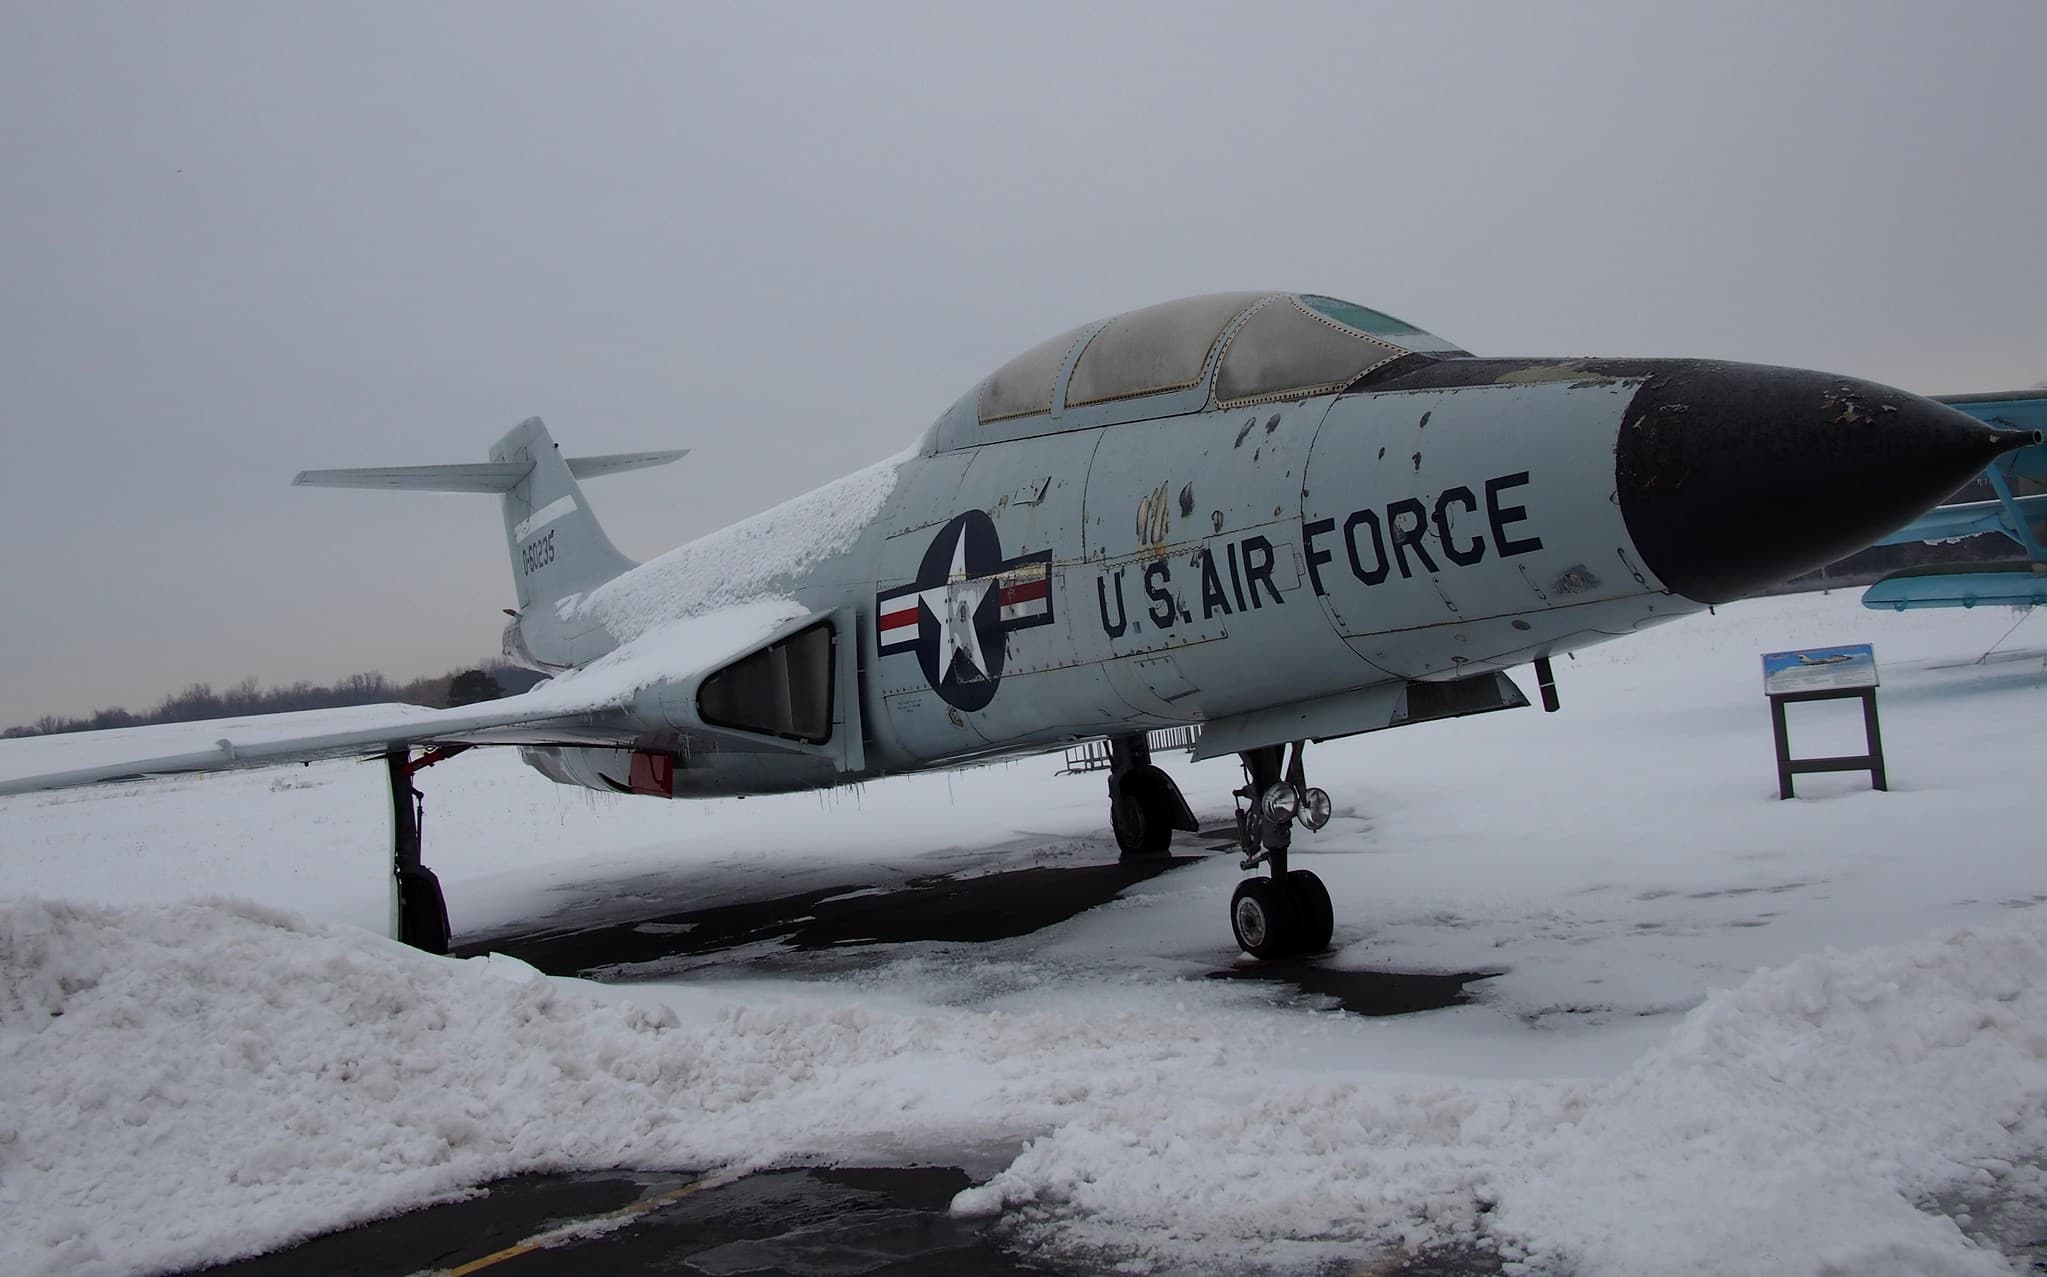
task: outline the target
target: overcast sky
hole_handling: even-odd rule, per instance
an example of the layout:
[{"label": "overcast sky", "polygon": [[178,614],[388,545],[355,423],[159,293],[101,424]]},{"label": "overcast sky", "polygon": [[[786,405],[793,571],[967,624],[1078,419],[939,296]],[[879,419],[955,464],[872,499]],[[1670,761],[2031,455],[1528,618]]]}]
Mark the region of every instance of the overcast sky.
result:
[{"label": "overcast sky", "polygon": [[593,502],[623,550],[652,554],[899,449],[984,372],[1041,338],[1090,318],[1196,291],[1277,286],[1333,293],[1395,313],[1483,353],[1691,354],[1816,367],[1930,392],[2022,387],[2047,379],[2047,3],[1662,5],[952,5],[64,4],[0,0],[0,726],[118,704],[141,709],[187,683],[433,673],[494,653],[512,582],[492,498],[290,489],[300,467],[470,461],[523,416],[541,414],[570,454],[689,445],[683,464],[592,484]]}]

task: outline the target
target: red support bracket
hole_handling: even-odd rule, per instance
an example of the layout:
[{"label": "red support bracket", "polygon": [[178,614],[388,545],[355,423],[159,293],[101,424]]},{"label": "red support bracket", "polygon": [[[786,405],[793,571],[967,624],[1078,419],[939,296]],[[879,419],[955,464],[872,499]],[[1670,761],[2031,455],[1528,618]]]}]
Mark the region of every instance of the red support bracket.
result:
[{"label": "red support bracket", "polygon": [[409,778],[419,771],[465,752],[473,746],[460,743],[429,748],[414,758],[410,757],[404,762],[398,765],[402,776]]}]

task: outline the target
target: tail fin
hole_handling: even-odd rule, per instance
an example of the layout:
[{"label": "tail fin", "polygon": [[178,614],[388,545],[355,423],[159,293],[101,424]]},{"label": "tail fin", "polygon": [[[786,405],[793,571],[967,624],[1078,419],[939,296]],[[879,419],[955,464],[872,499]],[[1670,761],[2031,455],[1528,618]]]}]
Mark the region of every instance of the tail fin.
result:
[{"label": "tail fin", "polygon": [[576,480],[671,462],[686,454],[683,450],[564,459],[539,417],[522,422],[491,446],[490,462],[478,464],[305,471],[295,476],[294,485],[427,491],[500,492],[519,610],[524,615],[535,603],[548,612],[563,597],[594,588],[635,566],[609,540],[590,509]]},{"label": "tail fin", "polygon": [[502,506],[520,612],[536,602],[547,608],[562,597],[598,586],[636,565],[617,550],[596,520],[570,468],[539,418],[528,418],[493,445],[490,456],[494,464],[526,466],[526,471],[504,494]]}]

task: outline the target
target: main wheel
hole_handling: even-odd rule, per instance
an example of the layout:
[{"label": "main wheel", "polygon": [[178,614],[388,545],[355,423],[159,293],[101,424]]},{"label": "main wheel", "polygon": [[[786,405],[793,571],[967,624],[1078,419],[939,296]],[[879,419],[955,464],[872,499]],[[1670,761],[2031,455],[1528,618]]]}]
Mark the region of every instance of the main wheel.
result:
[{"label": "main wheel", "polygon": [[448,951],[451,932],[443,891],[434,872],[423,865],[414,864],[397,868],[399,905],[400,939],[402,943],[432,954],[445,955]]},{"label": "main wheel", "polygon": [[1121,854],[1125,857],[1149,856],[1164,853],[1169,847],[1173,829],[1173,815],[1167,799],[1167,784],[1163,773],[1153,766],[1143,765],[1131,769],[1118,780],[1111,801],[1111,823]]},{"label": "main wheel", "polygon": [[1297,952],[1301,924],[1294,902],[1270,878],[1259,876],[1241,881],[1232,896],[1231,923],[1234,936],[1241,949],[1255,957],[1266,959],[1287,956]]},{"label": "main wheel", "polygon": [[1316,874],[1305,870],[1293,870],[1286,875],[1286,890],[1300,920],[1297,952],[1304,954],[1320,953],[1328,949],[1333,935],[1334,918],[1332,901],[1326,887]]}]

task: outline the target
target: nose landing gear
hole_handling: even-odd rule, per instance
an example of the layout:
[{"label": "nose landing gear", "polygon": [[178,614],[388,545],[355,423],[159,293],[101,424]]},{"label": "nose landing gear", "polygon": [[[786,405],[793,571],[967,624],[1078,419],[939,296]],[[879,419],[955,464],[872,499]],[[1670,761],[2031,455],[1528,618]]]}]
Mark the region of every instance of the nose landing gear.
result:
[{"label": "nose landing gear", "polygon": [[1295,956],[1326,951],[1333,935],[1333,904],[1319,876],[1305,870],[1288,870],[1287,859],[1295,820],[1311,830],[1323,827],[1331,810],[1327,793],[1303,785],[1303,742],[1294,743],[1291,762],[1282,773],[1284,746],[1266,747],[1241,753],[1247,783],[1237,791],[1239,839],[1246,856],[1240,867],[1249,871],[1265,865],[1270,876],[1245,879],[1233,894],[1230,913],[1233,935],[1242,949],[1258,959]]}]

